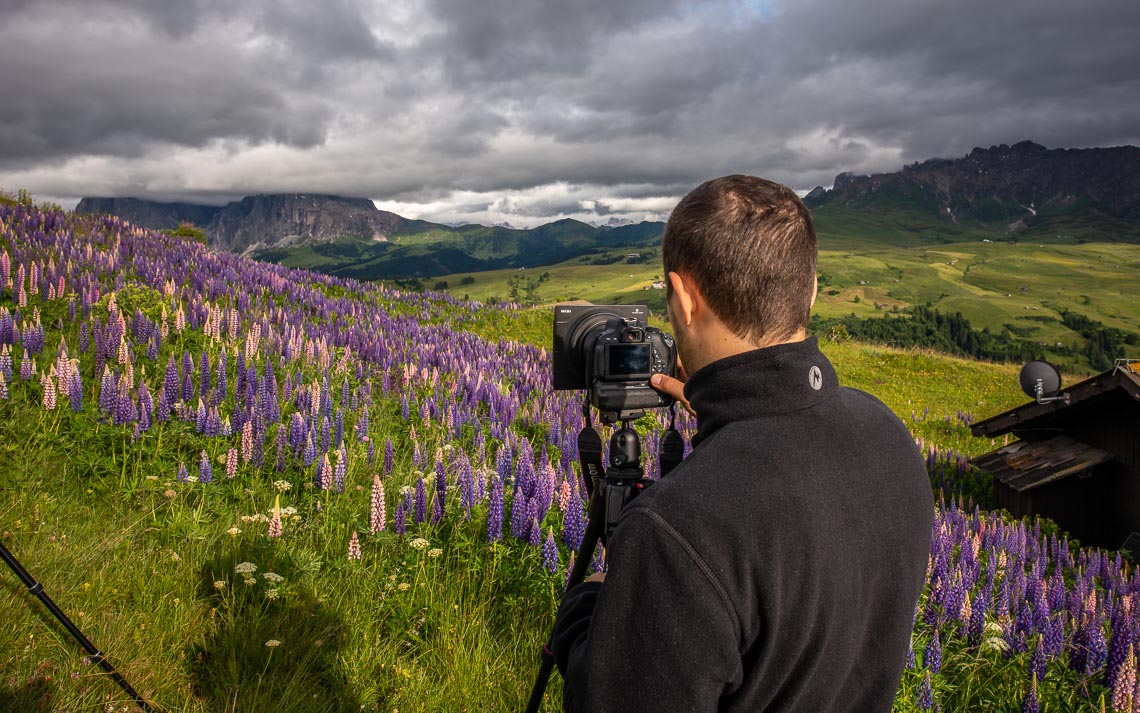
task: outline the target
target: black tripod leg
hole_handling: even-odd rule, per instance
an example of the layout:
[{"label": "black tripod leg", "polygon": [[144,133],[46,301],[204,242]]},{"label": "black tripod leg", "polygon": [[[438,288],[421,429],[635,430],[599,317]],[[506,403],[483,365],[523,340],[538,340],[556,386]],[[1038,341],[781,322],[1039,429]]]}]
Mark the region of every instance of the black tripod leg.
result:
[{"label": "black tripod leg", "polygon": [[[594,487],[590,500],[587,526],[567,583],[567,591],[583,581],[587,569],[593,557],[597,542],[604,532],[605,520],[605,487],[599,484]],[[553,631],[544,649],[541,658],[541,663],[525,713],[538,713],[549,677],[554,667],[554,662],[549,643],[553,638]]]},{"label": "black tripod leg", "polygon": [[0,556],[27,587],[30,593],[34,594],[91,656],[134,701],[141,709],[149,713],[154,711],[106,659],[104,655],[58,607],[37,581],[26,571],[15,557],[4,545],[0,542]]}]

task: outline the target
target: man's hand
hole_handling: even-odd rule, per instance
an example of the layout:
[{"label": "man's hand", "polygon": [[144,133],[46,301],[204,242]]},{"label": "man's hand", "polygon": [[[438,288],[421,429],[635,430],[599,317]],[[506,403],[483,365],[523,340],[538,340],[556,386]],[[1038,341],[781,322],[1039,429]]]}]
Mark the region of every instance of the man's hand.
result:
[{"label": "man's hand", "polygon": [[[678,379],[662,374],[654,374],[651,378],[650,383],[652,387],[665,394],[672,397],[691,415],[695,415],[695,413],[686,399],[683,392],[684,382],[682,379]],[[678,374],[684,377],[684,372],[679,367]]]}]

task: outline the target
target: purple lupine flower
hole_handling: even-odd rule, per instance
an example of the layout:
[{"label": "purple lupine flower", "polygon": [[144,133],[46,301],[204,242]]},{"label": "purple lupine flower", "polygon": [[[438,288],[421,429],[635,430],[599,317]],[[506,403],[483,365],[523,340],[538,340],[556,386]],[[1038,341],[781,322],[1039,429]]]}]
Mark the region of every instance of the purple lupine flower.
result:
[{"label": "purple lupine flower", "polygon": [[163,385],[169,405],[179,400],[179,379],[176,361],[172,353],[167,364]]},{"label": "purple lupine flower", "polygon": [[199,393],[204,395],[210,390],[211,370],[208,353],[204,348],[200,360]]},{"label": "purple lupine flower", "polygon": [[199,467],[199,482],[204,483],[209,483],[212,479],[212,470],[209,458],[205,450],[202,450],[201,453]]},{"label": "purple lupine flower", "polygon": [[160,386],[157,397],[156,408],[156,418],[160,423],[164,423],[168,421],[170,417],[170,406],[165,388],[165,386]]},{"label": "purple lupine flower", "polygon": [[493,476],[490,489],[487,534],[489,542],[499,542],[502,538],[502,530],[504,489],[502,480],[497,476]]},{"label": "purple lupine flower", "polygon": [[1039,705],[1037,691],[1037,678],[1036,673],[1031,674],[1030,686],[1026,696],[1023,701],[1022,706],[1022,713],[1039,713]]},{"label": "purple lupine flower", "polygon": [[923,663],[931,672],[936,674],[940,672],[942,661],[940,635],[937,629],[935,630],[925,649]]},{"label": "purple lupine flower", "polygon": [[386,440],[384,451],[383,469],[383,473],[386,477],[391,474],[394,462],[394,449],[390,436]]},{"label": "purple lupine flower", "polygon": [[596,543],[593,558],[591,564],[591,568],[593,572],[602,572],[605,568],[605,548],[600,538]]},{"label": "purple lupine flower", "polygon": [[431,522],[433,525],[437,524],[442,520],[443,512],[440,498],[437,496],[432,499],[432,507]]},{"label": "purple lupine flower", "polygon": [[336,463],[333,472],[334,485],[336,492],[344,492],[345,480],[347,469],[347,455],[343,447],[337,452]]},{"label": "purple lupine flower", "polygon": [[81,377],[79,369],[72,369],[68,382],[68,395],[71,409],[75,413],[82,411],[82,398],[83,398]]},{"label": "purple lupine flower", "polygon": [[435,483],[436,497],[439,501],[441,510],[446,506],[447,482],[445,469],[440,455],[437,452],[434,469],[435,473]]},{"label": "purple lupine flower", "polygon": [[128,387],[126,379],[119,380],[118,389],[113,408],[113,423],[117,425],[122,425],[132,421],[134,406]]},{"label": "purple lupine flower", "polygon": [[381,480],[379,474],[375,474],[372,486],[370,502],[370,534],[377,534],[385,529],[386,514],[384,488]]},{"label": "purple lupine flower", "polygon": [[27,381],[31,379],[33,374],[32,363],[29,357],[28,351],[25,347],[23,351],[23,355],[20,368],[20,376],[21,380]]},{"label": "purple lupine flower", "polygon": [[201,398],[199,398],[196,412],[195,425],[196,433],[203,433],[206,429],[206,424],[208,413],[204,404]]},{"label": "purple lupine flower", "polygon": [[1043,680],[1045,676],[1047,668],[1047,662],[1043,637],[1039,635],[1033,648],[1033,652],[1030,659],[1030,673],[1035,676],[1037,680]]},{"label": "purple lupine flower", "polygon": [[426,487],[422,476],[418,476],[415,486],[414,509],[413,519],[416,524],[423,523],[427,517],[427,504]]},{"label": "purple lupine flower", "polygon": [[406,533],[406,519],[407,515],[406,500],[402,498],[397,504],[394,516],[394,531],[396,535],[401,536]]},{"label": "purple lupine flower", "polygon": [[368,436],[364,436],[363,441],[367,444],[366,453],[366,465],[370,468],[374,465],[375,457],[375,442]]},{"label": "purple lupine flower", "polygon": [[920,684],[916,696],[916,701],[919,708],[924,711],[934,710],[933,692],[930,671],[925,671],[924,680]]},{"label": "purple lupine flower", "polygon": [[1089,616],[1090,620],[1086,628],[1085,642],[1087,647],[1087,657],[1085,661],[1085,670],[1081,672],[1089,676],[1106,664],[1107,658],[1107,644],[1099,616]]},{"label": "purple lupine flower", "polygon": [[1113,608],[1110,628],[1111,634],[1109,642],[1107,659],[1101,684],[1108,688],[1114,687],[1117,672],[1131,651],[1132,647],[1132,635],[1131,628],[1125,614],[1123,605],[1118,601]]},{"label": "purple lupine flower", "polygon": [[294,456],[300,458],[306,445],[305,439],[307,434],[306,426],[303,418],[300,413],[294,412],[290,420],[288,442]]},{"label": "purple lupine flower", "polygon": [[139,429],[142,433],[150,429],[151,423],[151,413],[153,410],[153,403],[145,382],[139,384],[138,395],[138,409],[139,419],[137,423]]},{"label": "purple lupine flower", "polygon": [[475,505],[475,498],[472,468],[469,460],[464,456],[461,460],[459,467],[458,484],[460,495],[460,501],[461,505],[464,510],[466,519],[470,518],[471,511]]},{"label": "purple lupine flower", "polygon": [[565,516],[562,535],[564,544],[573,551],[577,551],[581,546],[585,531],[585,517],[582,500],[576,495],[572,495]]},{"label": "purple lupine flower", "polygon": [[188,482],[189,478],[188,471],[184,463],[179,463],[177,475],[177,481],[183,483]]},{"label": "purple lupine flower", "polygon": [[307,468],[316,460],[318,453],[315,444],[311,435],[307,435],[306,438],[302,461],[303,465]]},{"label": "purple lupine flower", "polygon": [[217,372],[216,381],[216,388],[220,400],[226,399],[227,381],[227,354],[224,346],[219,353],[216,365]]},{"label": "purple lupine flower", "polygon": [[1060,655],[1064,648],[1064,637],[1063,612],[1057,612],[1050,616],[1045,630],[1042,643],[1045,654],[1049,660],[1054,660]]},{"label": "purple lupine flower", "polygon": [[908,647],[905,662],[905,670],[913,670],[916,666],[914,649],[913,648],[913,637],[908,642]]},{"label": "purple lupine flower", "polygon": [[559,566],[559,554],[557,546],[554,539],[552,528],[548,530],[548,535],[543,545],[542,554],[543,552],[543,563],[545,568],[552,573],[556,573]]},{"label": "purple lupine flower", "polygon": [[571,575],[574,569],[576,560],[576,553],[571,550],[563,585],[564,592],[567,589]]},{"label": "purple lupine flower", "polygon": [[528,521],[527,519],[529,507],[526,494],[522,488],[516,488],[512,499],[511,510],[511,536],[520,539],[525,539],[527,534]]},{"label": "purple lupine flower", "polygon": [[355,433],[358,441],[363,442],[368,435],[370,427],[369,418],[369,412],[366,408],[361,414],[355,426]]}]

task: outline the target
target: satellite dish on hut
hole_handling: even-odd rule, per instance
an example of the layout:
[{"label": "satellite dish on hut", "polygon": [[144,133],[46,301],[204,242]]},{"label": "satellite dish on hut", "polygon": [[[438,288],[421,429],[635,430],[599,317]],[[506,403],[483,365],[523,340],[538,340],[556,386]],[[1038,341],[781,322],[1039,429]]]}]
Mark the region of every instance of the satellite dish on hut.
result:
[{"label": "satellite dish on hut", "polygon": [[1061,387],[1061,376],[1056,367],[1046,361],[1034,360],[1024,365],[1019,374],[1019,382],[1024,393],[1034,398],[1037,403],[1048,403],[1056,401],[1063,401],[1068,404],[1070,399],[1068,394],[1059,394]]}]

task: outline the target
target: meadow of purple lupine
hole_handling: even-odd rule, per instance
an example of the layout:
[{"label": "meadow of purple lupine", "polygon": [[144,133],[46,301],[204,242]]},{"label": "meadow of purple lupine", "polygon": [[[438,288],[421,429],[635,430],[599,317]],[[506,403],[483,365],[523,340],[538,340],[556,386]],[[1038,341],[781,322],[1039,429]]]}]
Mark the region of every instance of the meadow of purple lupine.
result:
[{"label": "meadow of purple lupine", "polygon": [[[0,415],[32,415],[48,428],[90,428],[92,452],[76,459],[89,465],[83,484],[115,500],[141,496],[155,480],[171,499],[184,490],[238,504],[249,493],[275,492],[274,506],[238,520],[236,504],[230,536],[268,550],[302,531],[298,507],[309,517],[340,511],[343,528],[319,530],[325,558],[345,566],[376,566],[398,542],[438,557],[447,541],[473,551],[509,547],[526,579],[560,583],[583,536],[585,508],[573,443],[584,421],[577,397],[550,390],[547,353],[538,347],[501,336],[522,313],[516,305],[467,303],[442,294],[408,292],[260,263],[105,217],[76,216],[19,202],[0,203]],[[965,455],[919,439],[938,498],[927,587],[915,613],[915,636],[894,710],[1140,710],[1136,673],[1140,620],[1132,605],[1140,574],[1117,554],[1079,548],[1049,523],[1016,521],[986,509],[993,493],[989,479],[970,468]],[[656,444],[667,414],[643,419],[647,472],[657,473]],[[539,616],[510,623],[540,640],[551,621]],[[520,667],[510,685],[520,703],[534,670]],[[16,481],[0,481],[10,493],[8,518],[21,514]],[[354,596],[370,599],[397,579],[376,579]],[[400,699],[382,690],[357,701],[377,707]],[[5,523],[6,543],[19,550],[19,528]],[[431,626],[431,604],[424,606],[416,629]],[[457,701],[445,709],[481,709],[477,702]],[[258,655],[274,655],[281,642],[273,638]],[[949,421],[967,425],[972,416],[961,411]],[[1,654],[8,663],[21,660],[15,649]],[[916,430],[930,415],[910,415]],[[283,493],[297,506],[280,507]],[[694,424],[680,418],[686,436]],[[399,661],[383,664],[407,673]]]}]

